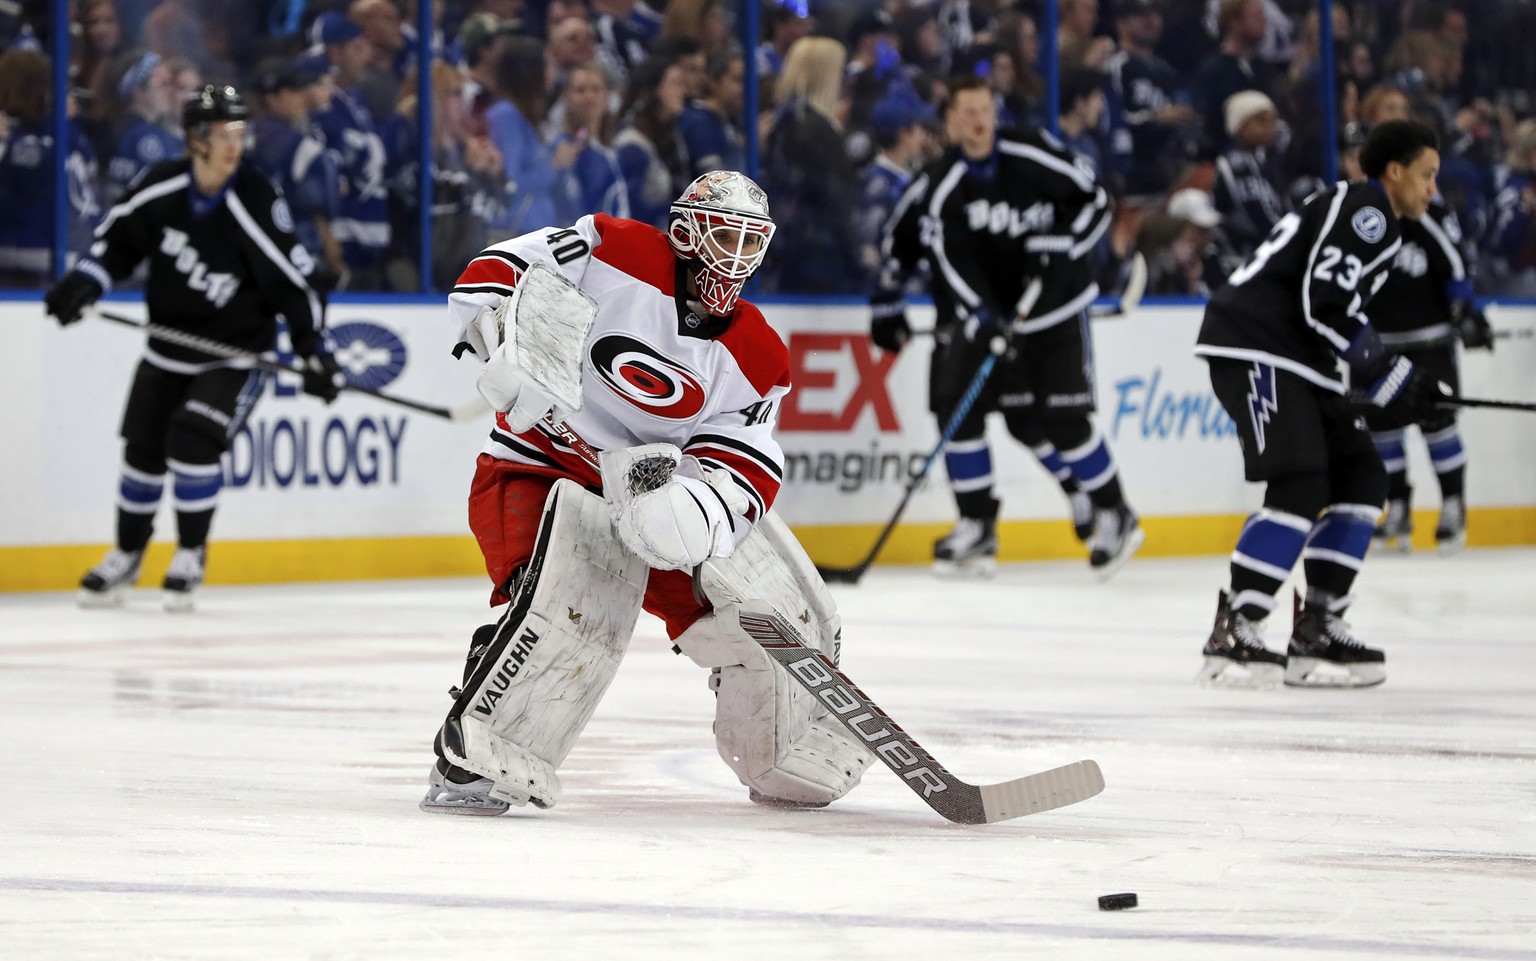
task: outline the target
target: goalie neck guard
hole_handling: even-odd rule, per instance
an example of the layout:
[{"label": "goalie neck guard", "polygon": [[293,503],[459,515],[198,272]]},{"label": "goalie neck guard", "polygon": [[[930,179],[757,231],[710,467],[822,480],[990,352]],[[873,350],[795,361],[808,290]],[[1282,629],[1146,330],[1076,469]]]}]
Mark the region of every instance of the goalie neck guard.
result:
[{"label": "goalie neck guard", "polygon": [[753,180],[735,171],[714,171],[697,178],[670,207],[668,239],[678,257],[697,263],[696,280],[702,304],[715,316],[728,316],[734,309],[743,286],[761,264],[775,230],[764,191]]}]

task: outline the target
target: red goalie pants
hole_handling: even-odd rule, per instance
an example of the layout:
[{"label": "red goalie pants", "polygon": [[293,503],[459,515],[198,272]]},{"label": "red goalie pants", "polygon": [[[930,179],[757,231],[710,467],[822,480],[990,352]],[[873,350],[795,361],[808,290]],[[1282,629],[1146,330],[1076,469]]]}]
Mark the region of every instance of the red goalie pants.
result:
[{"label": "red goalie pants", "polygon": [[[497,459],[488,454],[480,454],[469,498],[469,522],[484,558],[486,570],[494,585],[491,600],[493,607],[510,601],[505,589],[515,572],[530,561],[548,493],[561,474]],[[651,570],[643,602],[644,610],[664,620],[669,637],[675,638],[711,609],[711,605],[695,596],[692,576],[686,572]]]}]

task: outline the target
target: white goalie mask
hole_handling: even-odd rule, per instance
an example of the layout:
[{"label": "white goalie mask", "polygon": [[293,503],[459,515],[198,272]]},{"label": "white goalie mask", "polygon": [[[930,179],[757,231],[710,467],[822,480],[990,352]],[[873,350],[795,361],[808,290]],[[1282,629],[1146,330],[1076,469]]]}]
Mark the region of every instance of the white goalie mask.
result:
[{"label": "white goalie mask", "polygon": [[667,236],[678,257],[702,263],[695,279],[703,305],[714,315],[727,316],[734,310],[742,288],[761,263],[775,230],[764,190],[742,173],[721,170],[710,172],[696,179],[672,205]]}]

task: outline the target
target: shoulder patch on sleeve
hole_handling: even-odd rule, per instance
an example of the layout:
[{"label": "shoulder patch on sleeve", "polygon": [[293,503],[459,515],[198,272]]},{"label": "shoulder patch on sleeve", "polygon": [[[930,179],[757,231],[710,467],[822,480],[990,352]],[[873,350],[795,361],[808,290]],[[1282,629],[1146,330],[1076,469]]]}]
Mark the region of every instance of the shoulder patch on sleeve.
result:
[{"label": "shoulder patch on sleeve", "polygon": [[1385,215],[1378,209],[1373,206],[1366,206],[1355,211],[1351,218],[1351,225],[1356,234],[1363,240],[1372,244],[1378,243],[1384,236],[1387,228],[1387,221]]},{"label": "shoulder patch on sleeve", "polygon": [[273,222],[278,229],[284,232],[293,232],[295,227],[291,212],[284,198],[280,196],[272,202],[271,213]]},{"label": "shoulder patch on sleeve", "polygon": [[140,160],[146,164],[155,162],[164,158],[165,154],[164,147],[160,140],[151,134],[144,134],[137,141],[135,145],[135,152]]}]

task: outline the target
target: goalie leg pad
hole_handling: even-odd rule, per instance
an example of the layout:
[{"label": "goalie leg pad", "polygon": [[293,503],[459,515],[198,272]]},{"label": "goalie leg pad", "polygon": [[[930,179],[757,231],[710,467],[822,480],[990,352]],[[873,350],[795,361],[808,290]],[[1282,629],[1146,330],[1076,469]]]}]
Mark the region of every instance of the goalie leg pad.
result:
[{"label": "goalie leg pad", "polygon": [[855,787],[873,756],[828,715],[826,709],[783,671],[740,626],[741,606],[729,604],[700,620],[675,640],[681,650],[702,666],[713,666],[709,687],[716,692],[715,734],[720,755],[756,799],[786,802],[802,806],[821,806],[836,800]]},{"label": "goalie leg pad", "polygon": [[557,802],[561,791],[556,770],[589,720],[623,658],[639,615],[648,573],[645,563],[622,546],[613,534],[605,502],[569,480],[559,480],[550,491],[531,560],[514,599],[484,655],[470,675],[437,737],[437,751],[449,763],[491,779],[496,786],[491,795],[512,803],[551,807]]}]

